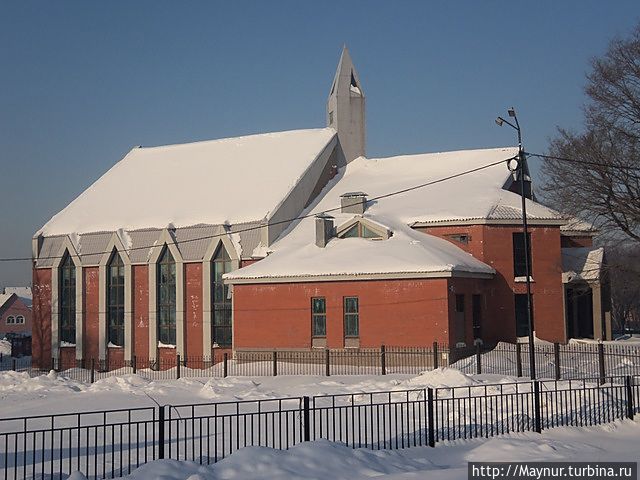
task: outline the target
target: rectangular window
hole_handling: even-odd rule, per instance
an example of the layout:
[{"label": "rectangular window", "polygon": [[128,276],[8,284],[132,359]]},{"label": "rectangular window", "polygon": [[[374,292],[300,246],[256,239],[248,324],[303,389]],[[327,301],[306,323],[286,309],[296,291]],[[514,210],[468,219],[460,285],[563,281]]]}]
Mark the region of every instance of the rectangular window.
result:
[{"label": "rectangular window", "polygon": [[476,294],[472,296],[472,315],[473,333],[474,339],[482,338],[482,295]]},{"label": "rectangular window", "polygon": [[359,304],[358,297],[344,297],[344,333],[345,337],[359,337]]},{"label": "rectangular window", "polygon": [[525,237],[523,232],[515,232],[513,235],[513,250],[514,272],[514,277],[526,277],[526,263],[528,260],[530,276],[533,276],[532,270],[531,253],[531,237],[530,233],[527,233],[527,247],[525,250]]},{"label": "rectangular window", "polygon": [[326,301],[324,297],[317,297],[311,299],[312,319],[312,337],[326,337]]},{"label": "rectangular window", "polygon": [[456,343],[465,343],[466,339],[465,318],[465,294],[455,294],[455,323]]},{"label": "rectangular window", "polygon": [[[529,332],[528,324],[527,307],[527,294],[515,294],[515,308],[516,330],[516,335],[519,337],[528,336]],[[533,295],[531,301],[531,309],[532,325],[533,323]]]}]

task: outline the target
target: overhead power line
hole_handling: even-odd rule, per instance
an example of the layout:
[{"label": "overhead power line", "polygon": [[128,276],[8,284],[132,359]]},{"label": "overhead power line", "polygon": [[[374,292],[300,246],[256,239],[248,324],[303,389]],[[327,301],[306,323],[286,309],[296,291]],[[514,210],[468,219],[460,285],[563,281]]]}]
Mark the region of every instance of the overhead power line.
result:
[{"label": "overhead power line", "polygon": [[636,171],[640,171],[640,166],[624,165],[615,164],[611,163],[604,163],[565,157],[561,157],[549,155],[541,154],[537,153],[525,152],[527,156],[540,158],[544,159],[562,161],[566,162],[579,164],[596,167],[612,168],[624,170]]},{"label": "overhead power line", "polygon": [[[517,158],[517,156],[511,157],[480,166],[413,186],[367,199],[367,201],[374,201],[400,195],[405,193],[441,183],[505,163]],[[223,233],[203,236],[190,239],[178,240],[174,243],[182,244],[216,238],[225,236],[229,233],[237,234],[260,229],[266,226],[274,226],[282,224],[289,223],[322,214],[326,214],[340,210],[343,206],[339,206],[321,211],[298,216],[288,219],[245,228]],[[0,262],[31,261],[35,259],[29,257],[7,257],[0,258]],[[124,250],[127,252],[138,250],[144,250],[155,247],[155,244],[135,247]],[[61,255],[52,256],[38,257],[39,260],[62,259]],[[111,253],[111,251],[105,251],[101,252],[93,252],[89,255],[102,255]]]}]

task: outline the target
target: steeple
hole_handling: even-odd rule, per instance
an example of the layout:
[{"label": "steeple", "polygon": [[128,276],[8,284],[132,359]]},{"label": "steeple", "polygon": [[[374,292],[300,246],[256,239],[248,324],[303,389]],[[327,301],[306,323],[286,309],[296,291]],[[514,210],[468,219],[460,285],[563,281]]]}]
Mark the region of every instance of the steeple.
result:
[{"label": "steeple", "polygon": [[348,163],[358,157],[365,155],[365,96],[357,73],[346,45],[343,49],[327,103],[327,125],[337,130],[339,141],[345,156],[344,162]]}]

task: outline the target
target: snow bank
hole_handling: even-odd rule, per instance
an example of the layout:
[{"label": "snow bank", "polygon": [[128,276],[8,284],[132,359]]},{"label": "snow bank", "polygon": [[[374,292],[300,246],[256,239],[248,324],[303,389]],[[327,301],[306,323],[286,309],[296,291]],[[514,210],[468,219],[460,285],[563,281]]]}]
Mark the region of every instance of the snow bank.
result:
[{"label": "snow bank", "polygon": [[0,392],[23,393],[34,393],[47,394],[53,392],[76,392],[84,390],[85,386],[79,382],[76,382],[63,377],[59,376],[53,371],[48,374],[31,378],[27,372],[4,371],[0,373]]},{"label": "snow bank", "polygon": [[0,339],[0,354],[5,355],[10,355],[11,353],[11,342],[5,339]]},{"label": "snow bank", "polygon": [[[531,432],[506,435],[489,439],[479,439],[440,445],[436,448],[421,447],[392,451],[380,451],[350,448],[323,440],[298,444],[286,452],[262,447],[246,447],[214,465],[206,466],[173,460],[159,460],[143,465],[126,478],[130,480],[156,479],[169,480],[206,480],[229,479],[257,480],[267,478],[271,480],[306,480],[345,479],[362,480],[374,477],[390,480],[405,480],[421,478],[438,479],[467,479],[467,461],[588,461],[592,462],[611,461],[637,461],[637,440],[640,436],[640,422],[620,421],[606,426],[561,428],[546,430],[541,434]],[[85,480],[81,474],[74,474],[72,480]]]},{"label": "snow bank", "polygon": [[426,371],[415,377],[408,380],[403,384],[410,388],[438,388],[457,387],[478,385],[480,383],[469,376],[455,369],[442,367],[431,371]]}]

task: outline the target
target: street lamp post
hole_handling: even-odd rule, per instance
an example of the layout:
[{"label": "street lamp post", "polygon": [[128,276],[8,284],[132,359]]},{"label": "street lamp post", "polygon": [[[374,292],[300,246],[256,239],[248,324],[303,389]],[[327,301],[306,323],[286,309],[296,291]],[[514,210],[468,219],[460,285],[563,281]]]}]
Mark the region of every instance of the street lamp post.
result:
[{"label": "street lamp post", "polygon": [[507,124],[516,130],[518,138],[518,164],[515,170],[520,178],[521,201],[523,232],[523,238],[525,253],[525,264],[526,286],[528,336],[529,351],[530,376],[533,381],[536,377],[533,326],[531,292],[531,271],[529,255],[530,248],[529,244],[528,225],[526,209],[525,174],[526,174],[525,167],[526,162],[525,153],[522,144],[521,130],[516,113],[513,107],[508,110],[508,115],[514,119],[515,125],[501,117],[496,118],[496,123],[500,126]]}]

